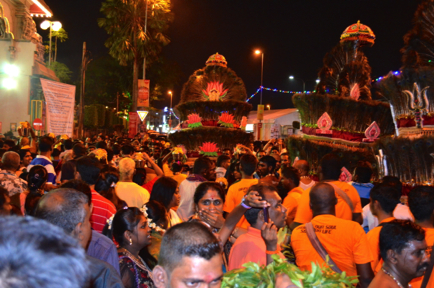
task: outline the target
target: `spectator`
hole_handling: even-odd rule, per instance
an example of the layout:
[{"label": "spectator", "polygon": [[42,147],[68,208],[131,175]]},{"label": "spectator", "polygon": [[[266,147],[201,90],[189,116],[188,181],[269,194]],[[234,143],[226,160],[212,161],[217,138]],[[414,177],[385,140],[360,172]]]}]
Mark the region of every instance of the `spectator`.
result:
[{"label": "spectator", "polygon": [[119,163],[120,180],[116,186],[116,192],[119,198],[125,201],[129,207],[141,207],[149,201],[150,194],[147,190],[133,182],[133,178],[135,171],[135,163],[132,159],[127,157],[122,159]]},{"label": "spectator", "polygon": [[63,160],[63,158],[66,154],[71,153],[72,153],[73,149],[72,151],[74,145],[73,141],[70,139],[68,139],[64,141],[64,145],[65,151],[61,152],[59,156],[60,160]]},{"label": "spectator", "polygon": [[9,151],[15,148],[16,145],[14,141],[10,139],[6,139],[5,141],[4,139],[3,147],[1,147],[7,151]]},{"label": "spectator", "polygon": [[277,163],[276,159],[273,156],[267,155],[260,159],[257,168],[257,174],[255,178],[260,179],[260,182],[264,182],[268,184],[269,185],[273,185],[277,186],[279,181],[275,174],[275,171]]},{"label": "spectator", "polygon": [[62,229],[43,221],[28,217],[0,217],[0,282],[2,287],[58,288],[58,287],[71,288],[78,288],[87,287],[89,272],[88,264],[83,249],[73,237],[66,235]]},{"label": "spectator", "polygon": [[[430,258],[432,253],[433,253],[432,249],[434,244],[434,198],[434,187],[428,186],[420,186],[415,188],[411,191],[408,196],[408,203],[411,211],[415,219],[415,223],[422,227],[425,232],[425,240],[428,248],[426,249],[427,258]],[[421,276],[413,279],[410,283],[413,288],[420,288],[425,277],[429,277],[429,279],[426,279],[427,287],[432,287],[434,279],[433,275],[428,276],[429,272],[428,269],[425,273],[424,277]]]},{"label": "spectator", "polygon": [[359,166],[355,168],[354,172],[353,181],[355,181],[350,184],[357,190],[361,199],[361,201],[362,207],[366,206],[370,202],[369,198],[370,192],[374,186],[371,182],[370,184],[371,178],[373,173],[371,168],[366,166]]},{"label": "spectator", "polygon": [[[341,174],[342,162],[335,154],[326,154],[321,160],[320,169],[320,177],[321,181],[326,182],[334,187],[338,201],[336,207],[336,217],[343,219],[356,221],[361,224],[363,220],[361,214],[362,210],[361,205],[360,198],[355,188],[345,182],[342,182],[338,180]],[[292,229],[301,224],[310,222],[312,218],[312,212],[309,206],[309,195],[310,189],[304,191],[300,199],[295,218],[291,228]]]},{"label": "spectator", "polygon": [[119,180],[119,173],[117,169],[110,166],[108,166],[102,170],[99,175],[97,181],[95,185],[95,189],[99,194],[112,202],[116,208],[117,211],[124,208],[128,206],[125,201],[119,198],[116,193],[116,186]]},{"label": "spectator", "polygon": [[20,205],[23,215],[34,215],[34,210],[39,200],[44,194],[43,188],[48,178],[48,173],[44,166],[36,165],[31,168],[29,172],[27,177],[28,181],[28,191],[20,194]]},{"label": "spectator", "polygon": [[67,161],[62,165],[61,172],[61,183],[63,183],[69,180],[75,179],[76,169],[76,165],[77,159],[81,157],[86,155],[87,151],[86,147],[82,144],[78,143],[73,146],[72,151],[72,160]]},{"label": "spectator", "polygon": [[[2,157],[2,169],[0,172],[0,186],[6,189],[9,193],[9,197],[13,197],[15,195],[20,194],[27,190],[27,182],[16,176],[16,173],[19,168],[20,164],[20,157],[18,153],[11,151],[7,151],[9,152],[4,153]],[[19,206],[19,201],[16,205]]]},{"label": "spectator", "polygon": [[51,159],[51,155],[53,151],[53,143],[54,145],[52,138],[48,137],[49,136],[45,136],[40,139],[39,144],[39,152],[40,152],[35,159],[33,159],[27,168],[28,172],[35,165],[40,165],[44,166],[47,170],[48,174],[48,177],[47,184],[52,184],[52,185],[56,184],[55,179],[56,181],[56,175],[52,160]]},{"label": "spectator", "polygon": [[[253,185],[257,184],[258,180],[253,178],[253,175],[256,169],[257,161],[254,155],[246,154],[241,157],[240,162],[240,167],[241,175],[242,179],[238,182],[231,185],[228,190],[225,203],[223,208],[225,212],[230,213],[236,206],[240,204],[243,198],[247,193],[248,189]],[[243,216],[236,226],[247,229],[250,225],[247,221],[244,216]]]},{"label": "spectator", "polygon": [[222,178],[225,176],[226,172],[230,165],[230,157],[225,155],[221,155],[217,158],[216,169],[216,178]]},{"label": "spectator", "polygon": [[166,212],[169,216],[168,223],[169,223],[169,227],[173,226],[182,222],[178,215],[172,208],[177,208],[180,202],[180,198],[178,186],[177,182],[169,177],[162,177],[158,179],[154,185],[150,198],[150,199],[158,202],[162,204],[165,208]]},{"label": "spectator", "polygon": [[[41,198],[36,209],[35,218],[43,219],[54,225],[63,229],[65,233],[72,236],[77,239],[85,250],[91,238],[91,230],[90,219],[92,208],[91,199],[83,193],[73,189],[67,188],[60,188],[52,191]],[[110,265],[105,262],[89,256],[86,256],[87,260],[89,261],[92,287],[114,287],[119,288],[123,287],[117,271]]]},{"label": "spectator", "polygon": [[202,157],[195,160],[193,170],[193,174],[189,175],[179,186],[179,191],[181,198],[179,206],[177,210],[178,215],[182,221],[187,221],[194,213],[194,205],[193,198],[196,188],[201,182],[210,181],[215,181],[215,164],[210,159],[205,157]]},{"label": "spectator", "polygon": [[[256,191],[262,199],[269,203],[269,207],[264,209],[252,208],[247,210],[244,215],[250,226],[245,234],[241,235],[235,242],[231,250],[229,258],[229,265],[228,270],[240,268],[246,263],[252,261],[261,265],[267,264],[271,258],[271,254],[277,254],[281,258],[285,258],[280,251],[280,247],[277,247],[277,237],[271,241],[263,237],[260,230],[269,229],[274,225],[274,229],[279,229],[285,226],[286,212],[286,208],[282,205],[282,201],[277,192],[277,189],[273,186],[258,184],[250,187],[249,191]],[[265,220],[264,210],[268,211],[269,221]]]},{"label": "spectator", "polygon": [[152,272],[144,260],[139,255],[140,250],[151,244],[151,230],[148,225],[148,219],[140,209],[135,207],[129,207],[131,208],[119,210],[109,225],[110,227],[106,234],[109,238],[113,237],[119,244],[118,254],[121,277],[124,287],[153,287],[154,285],[151,274]]},{"label": "spectator", "polygon": [[170,177],[179,183],[178,184],[178,188],[182,181],[184,181],[187,177],[187,175],[183,174],[184,169],[184,165],[181,163],[173,163],[172,166],[172,171],[174,175]]},{"label": "spectator", "polygon": [[300,177],[300,182],[299,186],[304,190],[306,190],[314,186],[316,182],[310,178],[309,173],[309,165],[307,161],[305,160],[299,160],[294,163],[293,167],[299,171]]},{"label": "spectator", "polygon": [[219,242],[215,236],[203,225],[199,223],[187,222],[171,227],[165,234],[162,242],[158,264],[153,271],[153,277],[155,286],[159,288],[174,287],[181,287],[185,285],[185,279],[188,279],[188,283],[196,283],[212,287],[220,287],[221,281],[223,276],[221,250]]},{"label": "spectator", "polygon": [[[294,251],[297,266],[303,270],[310,270],[312,261],[324,266],[327,253],[331,263],[336,264],[331,268],[335,271],[345,271],[348,276],[359,276],[360,286],[365,288],[368,287],[374,275],[372,271],[370,262],[374,260],[370,253],[367,239],[365,233],[358,223],[352,221],[339,218],[335,216],[337,199],[333,187],[327,183],[318,183],[311,189],[310,196],[310,206],[313,212],[313,217],[311,221],[303,225],[296,228],[291,235],[291,246]],[[326,252],[321,254],[320,249],[313,243],[318,242],[322,245]]]},{"label": "spectator", "polygon": [[278,195],[283,199],[283,206],[285,206],[288,211],[287,216],[286,222],[289,227],[294,220],[297,210],[301,196],[304,191],[299,185],[300,181],[300,177],[297,170],[290,166],[282,168],[282,175],[281,179],[280,184],[282,191],[290,191],[286,192],[286,196],[284,193]]},{"label": "spectator", "polygon": [[372,288],[395,287],[410,287],[409,283],[412,279],[423,276],[429,265],[429,260],[425,251],[427,247],[425,240],[425,231],[418,225],[408,220],[395,220],[385,224],[380,233],[380,253],[384,263],[383,267],[376,275],[369,287]]},{"label": "spectator", "polygon": [[[5,188],[1,187],[0,188],[0,216],[3,216],[11,215],[12,206],[11,203],[10,197],[8,196],[8,192]],[[1,220],[1,217],[0,218]]]},{"label": "spectator", "polygon": [[82,180],[88,184],[91,190],[92,195],[91,199],[93,206],[93,208],[90,220],[93,229],[100,233],[101,233],[108,219],[110,219],[112,215],[116,213],[116,208],[113,203],[108,200],[99,194],[95,189],[95,185],[101,170],[101,165],[96,159],[89,156],[84,156],[76,160],[76,178]]},{"label": "spectator", "polygon": [[20,167],[16,172],[16,176],[18,176],[19,177],[22,173],[27,171],[27,167],[33,159],[30,151],[25,149],[21,149],[18,153],[20,157]]},{"label": "spectator", "polygon": [[374,228],[368,232],[367,236],[368,242],[370,246],[371,252],[374,257],[374,261],[372,261],[371,265],[374,272],[378,272],[383,264],[383,261],[381,261],[379,243],[379,235],[383,225],[388,222],[395,220],[393,216],[393,212],[395,208],[399,201],[401,194],[393,187],[386,184],[380,184],[371,189],[370,196],[370,208],[372,213],[379,221],[380,225]]}]

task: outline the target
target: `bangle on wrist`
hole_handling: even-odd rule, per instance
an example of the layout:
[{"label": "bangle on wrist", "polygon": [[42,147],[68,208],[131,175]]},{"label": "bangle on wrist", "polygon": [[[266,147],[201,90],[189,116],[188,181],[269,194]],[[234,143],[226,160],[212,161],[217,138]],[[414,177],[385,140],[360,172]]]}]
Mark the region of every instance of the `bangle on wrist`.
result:
[{"label": "bangle on wrist", "polygon": [[280,252],[279,249],[277,249],[273,251],[266,250],[266,254],[270,255],[277,254]]},{"label": "bangle on wrist", "polygon": [[253,207],[251,207],[246,204],[245,203],[245,198],[243,198],[241,202],[241,206],[248,210],[252,208]]}]

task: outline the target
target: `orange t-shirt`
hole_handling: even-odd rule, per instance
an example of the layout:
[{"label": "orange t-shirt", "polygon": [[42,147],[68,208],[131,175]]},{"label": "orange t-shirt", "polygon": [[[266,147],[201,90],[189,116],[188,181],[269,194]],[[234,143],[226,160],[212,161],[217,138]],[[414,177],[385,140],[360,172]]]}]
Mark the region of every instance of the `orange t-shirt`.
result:
[{"label": "orange t-shirt", "polygon": [[[380,257],[379,238],[379,237],[382,226],[377,226],[371,230],[367,233],[367,237],[371,252],[375,260],[371,262],[371,267],[375,274],[380,270],[383,263],[383,261]],[[390,222],[397,219],[393,217],[389,217],[380,222],[380,224]]]},{"label": "orange t-shirt", "polygon": [[[338,181],[334,181],[329,183],[331,183],[335,185],[344,191],[349,197],[353,203],[354,211],[352,211],[348,204],[335,192],[338,202],[336,205],[336,217],[348,220],[352,220],[352,213],[362,213],[362,210],[360,197],[357,191],[354,187],[350,185],[345,182]],[[294,221],[295,222],[304,224],[310,222],[312,218],[312,212],[309,205],[310,199],[309,195],[311,188],[305,190],[301,196]]]},{"label": "orange t-shirt", "polygon": [[[423,228],[425,231],[425,238],[427,246],[427,257],[430,258],[434,244],[434,228]],[[423,280],[423,276],[416,278],[414,278],[410,283],[413,288],[420,288],[421,285]],[[434,286],[434,278],[432,273],[426,287],[429,288],[433,288]]]},{"label": "orange t-shirt", "polygon": [[299,202],[301,196],[304,191],[303,189],[299,187],[295,187],[289,192],[283,201],[283,206],[288,209],[287,210],[288,217],[294,218],[296,213]]},{"label": "orange t-shirt", "polygon": [[[230,213],[234,208],[240,204],[243,198],[246,194],[249,187],[258,183],[258,179],[241,179],[240,181],[230,186],[227,193],[226,198],[223,209],[225,212]],[[247,221],[243,215],[240,221],[236,225],[243,228],[247,228],[251,225]]]},{"label": "orange t-shirt", "polygon": [[[357,275],[356,264],[366,264],[373,260],[364,230],[358,223],[351,221],[338,218],[333,215],[321,215],[314,217],[311,221],[315,229],[317,237],[331,258],[341,270],[346,272],[348,276],[353,276]],[[325,263],[321,257],[313,247],[306,233],[305,225],[299,225],[293,232],[291,238],[291,245],[295,254],[297,266],[302,270],[307,270],[311,271],[311,262],[317,263],[321,265]]]}]

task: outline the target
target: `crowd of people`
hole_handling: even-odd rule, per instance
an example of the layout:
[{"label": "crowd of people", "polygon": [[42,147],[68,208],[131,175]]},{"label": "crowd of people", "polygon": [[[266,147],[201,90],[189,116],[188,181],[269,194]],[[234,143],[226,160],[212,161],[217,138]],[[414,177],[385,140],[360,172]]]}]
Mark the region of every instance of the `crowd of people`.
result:
[{"label": "crowd of people", "polygon": [[[292,161],[282,141],[272,140],[265,145],[257,141],[248,146],[239,145],[235,150],[223,149],[217,158],[197,157],[189,164],[165,138],[138,135],[133,139],[101,134],[83,141],[53,135],[22,137],[18,140],[0,140],[0,282],[11,287],[220,287],[224,272],[240,268],[249,261],[265,265],[271,263],[273,255],[287,260],[303,270],[312,270],[311,262],[329,266],[335,272],[358,277],[360,287],[433,287],[431,250],[434,243],[434,187],[422,186],[414,188],[408,195],[408,205],[401,203],[402,183],[395,177],[387,176],[374,182],[372,169],[368,163],[361,161],[354,171],[353,182],[340,181],[342,161],[336,154],[326,154],[317,166],[318,175],[311,175],[312,165],[305,160]],[[297,287],[287,277],[279,280],[275,287]]]}]

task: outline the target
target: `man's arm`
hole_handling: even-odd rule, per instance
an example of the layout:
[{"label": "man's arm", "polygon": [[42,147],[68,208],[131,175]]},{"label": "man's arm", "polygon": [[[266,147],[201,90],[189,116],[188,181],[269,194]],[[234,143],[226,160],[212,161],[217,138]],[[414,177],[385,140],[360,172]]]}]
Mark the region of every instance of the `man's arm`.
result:
[{"label": "man's arm", "polygon": [[367,263],[363,264],[356,264],[357,274],[359,275],[359,279],[360,287],[363,288],[367,288],[371,282],[374,277],[374,274],[372,270],[371,265],[370,263]]},{"label": "man's arm", "polygon": [[153,161],[152,160],[147,153],[144,152],[143,154],[146,161],[148,161],[150,164],[152,168],[155,172],[157,176],[158,177],[162,177],[164,174],[160,167]]},{"label": "man's arm", "polygon": [[363,220],[362,213],[353,213],[352,216],[352,220],[360,224],[364,223],[363,222]]},{"label": "man's arm", "polygon": [[267,265],[273,262],[272,256],[273,254],[277,254],[278,245],[277,228],[274,224],[270,219],[268,219],[268,223],[264,223],[261,229],[261,235],[266,245],[266,255],[267,261],[266,263]]}]

